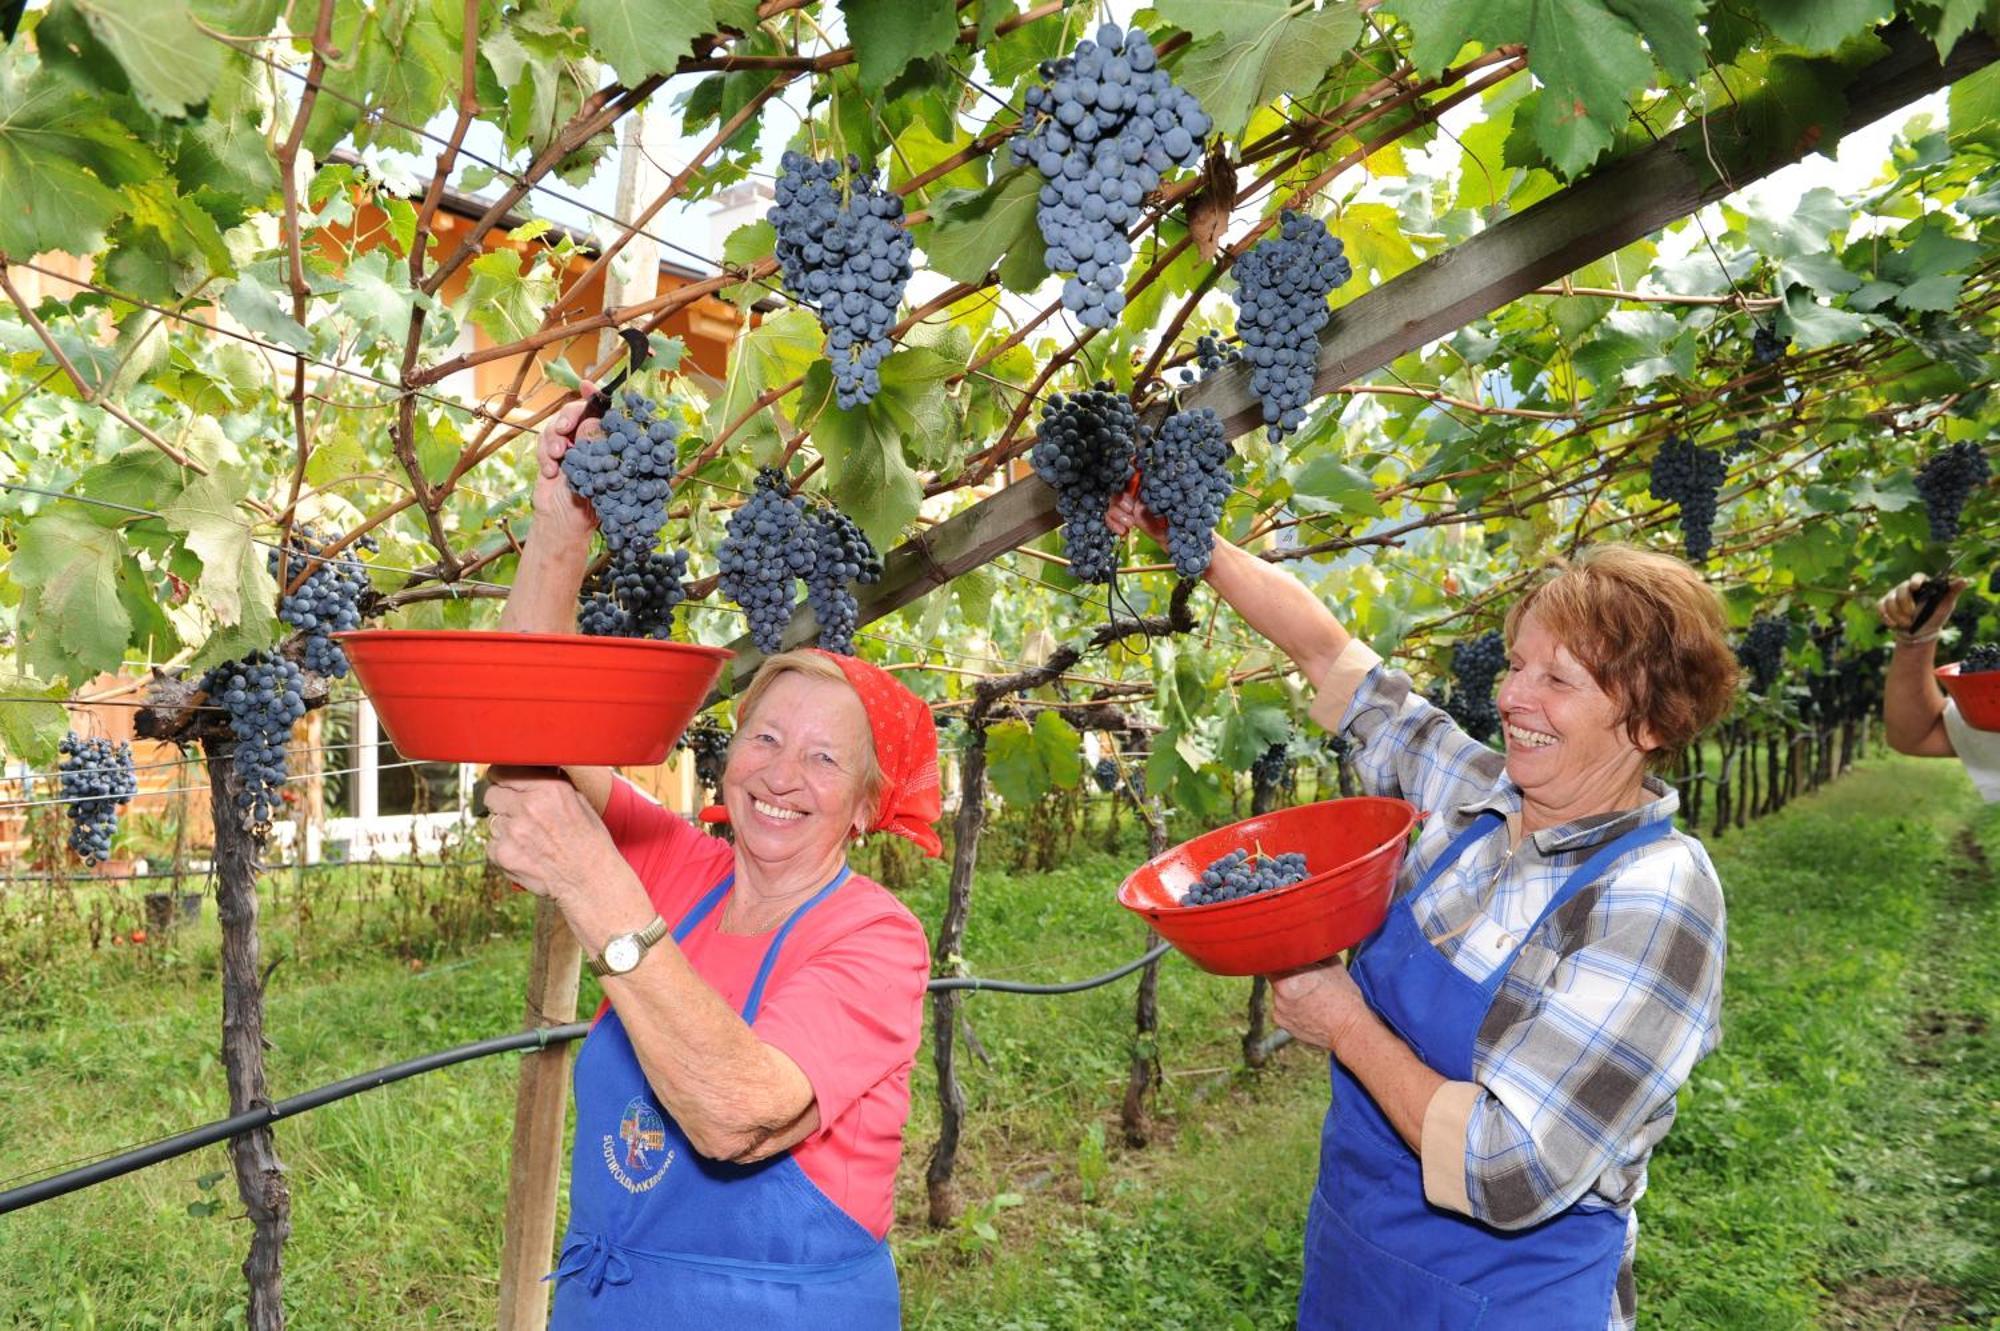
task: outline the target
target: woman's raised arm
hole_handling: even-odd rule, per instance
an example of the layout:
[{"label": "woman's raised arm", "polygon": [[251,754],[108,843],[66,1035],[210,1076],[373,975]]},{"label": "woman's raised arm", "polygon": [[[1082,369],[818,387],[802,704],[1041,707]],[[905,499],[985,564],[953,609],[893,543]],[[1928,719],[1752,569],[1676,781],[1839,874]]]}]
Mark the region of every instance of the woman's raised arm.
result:
[{"label": "woman's raised arm", "polygon": [[545,424],[537,444],[537,473],[533,496],[533,525],[519,560],[515,580],[499,622],[503,631],[534,633],[575,633],[576,607],[589,560],[589,539],[596,522],[590,505],[571,490],[561,471],[560,461],[574,440],[594,386],[587,382],[581,385],[583,397],[560,410]]}]

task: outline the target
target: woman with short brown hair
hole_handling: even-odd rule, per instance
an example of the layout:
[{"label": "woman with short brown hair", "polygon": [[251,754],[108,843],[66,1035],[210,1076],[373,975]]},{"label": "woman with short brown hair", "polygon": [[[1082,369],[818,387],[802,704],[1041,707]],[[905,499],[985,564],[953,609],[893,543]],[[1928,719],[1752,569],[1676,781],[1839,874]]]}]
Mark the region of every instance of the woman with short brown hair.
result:
[{"label": "woman with short brown hair", "polygon": [[[1347,738],[1368,793],[1406,798],[1428,813],[1385,921],[1346,967],[1336,959],[1273,979],[1276,1019],[1304,1042],[1330,1050],[1333,1096],[1322,1134],[1320,1174],[1308,1215],[1301,1329],[1416,1327],[1463,1331],[1622,1331],[1636,1322],[1632,1262],[1648,1158],[1674,1120],[1676,1092],[1718,1040],[1725,920],[1720,885],[1701,843],[1672,825],[1678,796],[1650,773],[1727,709],[1737,676],[1718,599],[1691,568],[1668,556],[1602,546],[1552,570],[1506,617],[1509,673],[1496,694],[1505,753],[1481,745],[1349,633],[1298,580],[1220,539],[1206,578],[1251,626],[1291,657],[1317,692],[1312,718]],[[1161,527],[1129,497],[1113,504],[1113,528]]]}]

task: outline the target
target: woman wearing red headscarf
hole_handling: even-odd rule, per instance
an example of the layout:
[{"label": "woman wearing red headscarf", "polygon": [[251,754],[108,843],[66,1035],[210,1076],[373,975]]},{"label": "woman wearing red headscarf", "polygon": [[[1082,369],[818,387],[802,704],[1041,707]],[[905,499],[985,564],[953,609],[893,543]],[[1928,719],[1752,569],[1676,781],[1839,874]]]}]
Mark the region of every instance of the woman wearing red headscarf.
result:
[{"label": "woman wearing red headscarf", "polygon": [[[500,769],[492,775],[490,860],[519,884],[558,903],[608,998],[578,1056],[569,1227],[556,1269],[555,1328],[891,1328],[900,1324],[897,1279],[885,1242],[930,960],[918,920],[888,892],[847,868],[847,845],[869,830],[903,835],[936,856],[940,804],[934,727],[924,704],[886,672],[864,662],[811,649],[768,659],[743,696],[715,817],[734,824],[734,844],[706,836],[605,769]],[[569,491],[557,465],[578,423],[580,405],[561,412],[542,438],[533,530],[502,624],[521,631],[569,632],[588,556],[589,510]]]}]

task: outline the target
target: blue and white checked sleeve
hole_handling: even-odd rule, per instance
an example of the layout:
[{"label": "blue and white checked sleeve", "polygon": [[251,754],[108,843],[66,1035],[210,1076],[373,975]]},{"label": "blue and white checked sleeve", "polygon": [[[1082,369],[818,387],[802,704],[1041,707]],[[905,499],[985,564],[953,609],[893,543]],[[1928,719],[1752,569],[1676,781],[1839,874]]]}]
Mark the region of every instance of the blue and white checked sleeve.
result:
[{"label": "blue and white checked sleeve", "polygon": [[[1581,939],[1564,939],[1560,955],[1550,949],[1550,925],[1523,951],[1498,992],[1477,1039],[1473,1075],[1480,1090],[1469,1102],[1464,1147],[1466,1213],[1502,1229],[1525,1228],[1555,1215],[1594,1191],[1607,1204],[1628,1205],[1643,1182],[1646,1159],[1673,1122],[1676,1093],[1698,1060],[1719,1044],[1721,993],[1725,954],[1721,887],[1700,844],[1677,833],[1663,843],[1636,852],[1613,868],[1593,903],[1582,897],[1550,923],[1559,934],[1580,927]],[[1437,1126],[1426,1122],[1426,1142]]]},{"label": "blue and white checked sleeve", "polygon": [[1407,674],[1387,669],[1373,651],[1357,639],[1349,644],[1316,697],[1309,715],[1326,729],[1338,731],[1356,745],[1353,762],[1362,786],[1369,794],[1404,798],[1428,813],[1449,810],[1488,794],[1505,767],[1505,756],[1465,734],[1448,714],[1418,694]]}]

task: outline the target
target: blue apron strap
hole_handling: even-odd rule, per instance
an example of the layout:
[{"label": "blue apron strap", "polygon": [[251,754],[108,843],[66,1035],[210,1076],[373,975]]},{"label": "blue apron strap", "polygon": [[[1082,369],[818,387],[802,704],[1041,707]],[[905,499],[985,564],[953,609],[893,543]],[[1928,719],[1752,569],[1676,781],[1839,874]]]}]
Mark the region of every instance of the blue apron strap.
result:
[{"label": "blue apron strap", "polygon": [[1504,816],[1489,810],[1483,812],[1451,841],[1439,857],[1426,871],[1410,894],[1410,899],[1414,900],[1426,890],[1461,857],[1465,850],[1504,823]]},{"label": "blue apron strap", "polygon": [[[1570,874],[1531,926],[1520,935],[1523,945],[1556,912],[1597,879],[1604,869],[1616,859],[1669,833],[1672,829],[1672,820],[1670,816],[1656,819],[1631,830],[1601,848]],[[1512,961],[1511,955],[1506,965],[1495,968],[1494,975],[1503,975]]]},{"label": "blue apron strap", "polygon": [[845,865],[830,882],[797,908],[778,930],[765,954],[741,1013],[745,1023],[753,1023],[760,1007],[764,989],[787,936],[800,919],[841,885],[851,874],[851,869]]},{"label": "blue apron strap", "polygon": [[688,934],[706,917],[728,892],[733,884],[734,876],[733,870],[694,905],[674,928],[672,936],[676,944],[683,942]]}]

